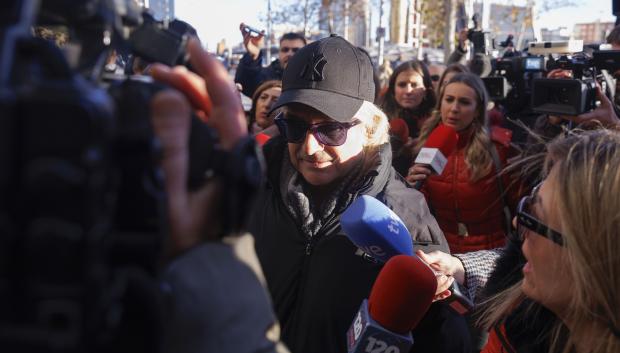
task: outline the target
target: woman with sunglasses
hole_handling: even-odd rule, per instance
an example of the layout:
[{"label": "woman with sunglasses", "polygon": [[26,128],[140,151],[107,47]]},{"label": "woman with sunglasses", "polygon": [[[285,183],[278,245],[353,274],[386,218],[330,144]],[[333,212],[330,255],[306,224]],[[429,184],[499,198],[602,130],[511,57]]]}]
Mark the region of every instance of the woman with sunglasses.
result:
[{"label": "woman with sunglasses", "polygon": [[405,125],[407,140],[400,140],[406,137],[400,137],[396,140],[392,139],[392,146],[394,154],[393,165],[398,172],[405,176],[412,159],[412,147],[424,122],[429,118],[436,103],[436,97],[429,71],[426,65],[422,62],[414,59],[400,64],[393,72],[389,80],[386,93],[380,99],[380,106],[389,118],[393,132],[400,125]]},{"label": "woman with sunglasses", "polygon": [[[484,304],[481,323],[490,331],[490,340],[482,353],[507,352],[546,353],[550,352],[601,353],[620,352],[620,243],[617,238],[620,224],[620,133],[602,129],[558,138],[549,144],[545,165],[547,178],[528,195],[520,200],[514,224],[517,228],[516,236],[505,250],[483,251],[453,256],[436,252],[428,255],[418,253],[434,268],[448,274],[454,274],[456,279],[469,287],[469,294],[477,291],[474,287],[483,285],[491,270],[497,256],[502,254],[496,265],[505,267],[500,272],[496,266],[484,290],[490,294]],[[496,284],[498,272],[510,273],[511,279]],[[490,285],[502,288],[498,293],[488,289]]]},{"label": "woman with sunglasses", "polygon": [[518,195],[510,176],[505,174],[500,177],[499,172],[507,163],[508,156],[513,152],[510,147],[510,131],[499,128],[489,129],[487,110],[488,98],[483,82],[476,75],[463,73],[452,77],[441,92],[436,113],[423,127],[416,149],[418,151],[423,147],[432,131],[440,124],[452,127],[457,131],[459,139],[455,151],[448,157],[446,165],[441,175],[432,175],[427,167],[416,164],[409,169],[407,180],[411,183],[423,181],[422,192],[426,195],[428,203],[434,211],[435,216],[449,243],[451,252],[459,253],[500,247],[504,245],[510,224],[510,215],[516,206]]},{"label": "woman with sunglasses", "polygon": [[[510,324],[524,318],[528,311],[515,318],[514,309],[529,299],[528,307],[541,305],[555,316],[551,329],[535,338],[548,342],[549,352],[606,353],[620,352],[620,243],[618,239],[620,224],[620,136],[617,132],[601,129],[557,140],[549,145],[546,161],[547,177],[531,195],[521,200],[516,220],[517,232],[522,244],[522,251],[526,262],[522,269],[523,279],[516,284],[491,298],[483,315],[485,325],[493,330],[495,346],[506,337],[514,336]],[[537,321],[535,317],[526,316],[528,322]],[[490,347],[485,352],[493,352]]]}]

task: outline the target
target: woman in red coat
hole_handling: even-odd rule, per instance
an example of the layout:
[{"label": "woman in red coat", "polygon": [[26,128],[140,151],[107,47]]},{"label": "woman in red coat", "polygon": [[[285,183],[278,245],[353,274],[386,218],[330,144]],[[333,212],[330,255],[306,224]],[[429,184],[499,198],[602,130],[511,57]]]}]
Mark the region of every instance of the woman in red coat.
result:
[{"label": "woman in red coat", "polygon": [[514,211],[518,195],[508,175],[502,174],[500,178],[497,173],[505,167],[510,150],[511,131],[497,127],[490,130],[487,113],[488,97],[484,84],[479,77],[468,73],[461,73],[452,77],[440,93],[437,111],[423,126],[416,149],[420,150],[433,130],[440,124],[451,126],[457,131],[459,138],[456,150],[449,157],[446,165],[441,175],[431,175],[431,171],[423,165],[413,165],[409,170],[407,178],[409,182],[424,180],[422,189],[432,210],[449,243],[451,252],[458,253],[501,247],[505,244],[507,230],[510,226],[510,215],[505,212]]}]

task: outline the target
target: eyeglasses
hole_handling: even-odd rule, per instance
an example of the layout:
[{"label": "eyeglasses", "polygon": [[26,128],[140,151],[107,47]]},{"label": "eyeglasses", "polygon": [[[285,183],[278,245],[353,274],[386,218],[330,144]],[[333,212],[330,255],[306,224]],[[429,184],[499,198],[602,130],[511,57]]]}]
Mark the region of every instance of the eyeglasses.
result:
[{"label": "eyeglasses", "polygon": [[430,77],[433,82],[438,82],[440,78],[440,75],[438,75],[434,74],[436,75],[431,75]]},{"label": "eyeglasses", "polygon": [[278,127],[281,135],[285,137],[288,143],[301,143],[305,140],[308,131],[314,136],[319,143],[329,146],[341,146],[346,142],[348,129],[361,123],[358,119],[349,123],[333,122],[325,122],[309,124],[300,119],[294,118],[285,118],[285,114],[281,112],[275,117],[274,121]]},{"label": "eyeglasses", "polygon": [[519,241],[523,241],[526,229],[525,228],[551,240],[552,241],[561,246],[564,244],[563,235],[544,224],[531,214],[531,206],[536,197],[541,184],[538,184],[533,190],[531,195],[523,197],[518,204],[517,213],[517,235]]},{"label": "eyeglasses", "polygon": [[294,53],[295,53],[301,48],[295,47],[280,47],[280,52],[285,53],[289,53],[287,52],[292,51]]}]

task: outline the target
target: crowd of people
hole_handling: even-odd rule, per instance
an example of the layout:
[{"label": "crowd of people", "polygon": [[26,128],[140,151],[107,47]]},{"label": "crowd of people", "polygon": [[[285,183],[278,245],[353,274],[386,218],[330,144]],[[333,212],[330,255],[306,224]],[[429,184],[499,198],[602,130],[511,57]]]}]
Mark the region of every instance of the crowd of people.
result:
[{"label": "crowd of people", "polygon": [[[347,352],[347,332],[363,300],[368,297],[383,264],[369,257],[349,240],[340,226],[340,216],[360,195],[372,196],[390,208],[407,226],[416,255],[436,272],[437,286],[434,302],[412,333],[415,340],[410,352],[533,352],[620,353],[620,203],[620,122],[615,101],[598,88],[599,107],[580,116],[541,116],[525,146],[511,143],[512,131],[504,126],[480,76],[486,68],[459,61],[467,51],[466,37],[461,34],[459,45],[447,66],[415,60],[403,62],[382,79],[367,52],[336,34],[310,43],[300,34],[288,33],[280,38],[279,58],[265,67],[261,66],[263,34],[245,32],[243,22],[240,27],[247,52],[239,63],[233,84],[222,65],[202,49],[198,39],[190,40],[187,48],[193,72],[153,64],[146,73],[181,90],[168,89],[156,95],[151,105],[153,130],[160,142],[169,222],[171,257],[160,282],[168,303],[164,350],[168,352]],[[214,177],[198,190],[187,190],[191,110],[201,110],[207,124],[217,131],[220,147],[228,152],[250,147],[258,162],[241,165],[261,177],[243,229],[235,234],[218,234],[222,217],[222,178]],[[414,160],[439,125],[453,129],[459,138],[455,150],[447,157],[441,175]],[[445,301],[456,284],[475,305],[469,314],[458,313]],[[193,103],[197,91],[212,104],[208,112]],[[240,92],[252,98],[251,110],[244,113],[240,100]],[[620,44],[620,28],[615,28],[608,41]],[[551,78],[569,77],[569,72],[559,70],[548,73]],[[173,85],[178,78],[185,78],[193,87]]]}]

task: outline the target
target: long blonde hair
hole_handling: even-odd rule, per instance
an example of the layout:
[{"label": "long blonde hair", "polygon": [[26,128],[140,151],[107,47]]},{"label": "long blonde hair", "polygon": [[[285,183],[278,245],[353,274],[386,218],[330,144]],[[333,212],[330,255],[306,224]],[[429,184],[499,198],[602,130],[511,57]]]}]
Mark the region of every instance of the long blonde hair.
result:
[{"label": "long blonde hair", "polygon": [[477,181],[488,174],[492,169],[493,164],[490,152],[491,144],[489,129],[489,121],[486,108],[488,104],[488,94],[484,85],[481,79],[475,75],[468,73],[460,73],[453,76],[441,89],[437,103],[436,109],[432,117],[427,120],[422,127],[419,140],[415,148],[416,155],[424,145],[432,131],[438,126],[441,121],[441,106],[445,91],[445,87],[452,83],[463,83],[472,89],[476,94],[477,114],[471,125],[473,131],[466,147],[465,157],[465,161],[470,173],[470,180],[473,182]]},{"label": "long blonde hair", "polygon": [[[593,353],[620,353],[620,240],[618,236],[620,231],[620,136],[618,132],[600,129],[558,138],[549,144],[545,168],[547,175],[551,168],[556,169],[551,176],[555,182],[555,206],[559,215],[569,266],[567,270],[573,282],[569,315],[565,320],[570,323],[571,330],[564,343],[561,337],[566,328],[558,318],[550,339],[551,351],[561,350],[566,353],[573,351],[577,342],[588,339]],[[489,299],[480,321],[488,328],[500,322],[524,297],[520,283]],[[592,323],[604,329],[598,335],[592,335]]]}]

